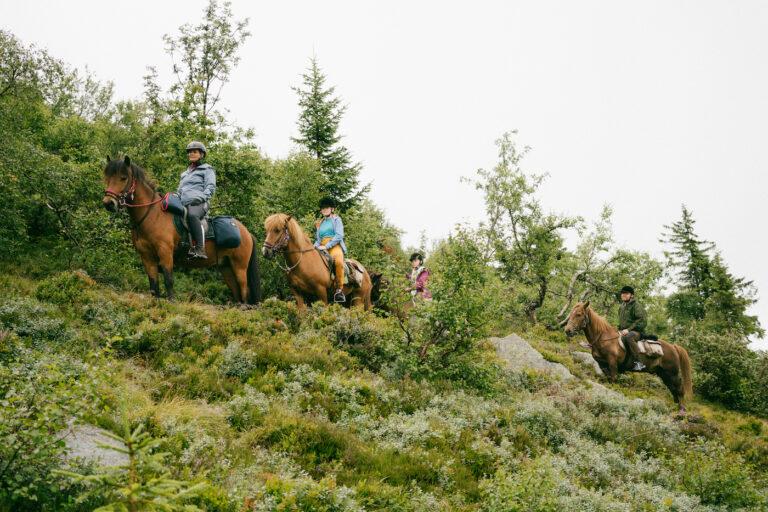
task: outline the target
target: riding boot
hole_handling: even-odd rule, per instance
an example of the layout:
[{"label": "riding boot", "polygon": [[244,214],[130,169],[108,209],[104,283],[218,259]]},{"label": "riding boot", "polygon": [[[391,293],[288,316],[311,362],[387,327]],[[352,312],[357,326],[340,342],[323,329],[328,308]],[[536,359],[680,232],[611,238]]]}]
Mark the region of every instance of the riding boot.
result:
[{"label": "riding boot", "polygon": [[190,232],[191,232],[194,239],[194,244],[192,248],[190,248],[189,255],[190,258],[199,259],[207,259],[207,255],[205,249],[205,236],[200,218],[205,215],[205,205],[195,205],[188,207],[188,213],[187,220]]}]

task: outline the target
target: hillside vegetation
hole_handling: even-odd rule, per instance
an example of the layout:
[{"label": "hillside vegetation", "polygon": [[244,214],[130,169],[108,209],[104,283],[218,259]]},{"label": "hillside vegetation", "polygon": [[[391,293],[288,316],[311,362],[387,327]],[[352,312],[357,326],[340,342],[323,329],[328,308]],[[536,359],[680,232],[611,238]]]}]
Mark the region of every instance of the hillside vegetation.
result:
[{"label": "hillside vegetation", "polygon": [[[2,493],[8,510],[88,510],[116,498],[102,486],[76,483],[51,471],[60,464],[61,438],[73,417],[121,434],[124,425],[143,425],[168,455],[164,467],[175,478],[209,485],[189,502],[204,510],[495,510],[763,510],[766,505],[768,438],[764,421],[696,402],[688,419],[673,418],[671,400],[659,382],[648,376],[629,377],[611,390],[591,383],[587,370],[570,362],[566,338],[542,330],[525,334],[547,358],[564,362],[580,377],[564,383],[532,370],[515,373],[505,371],[489,345],[482,345],[472,358],[428,375],[414,363],[396,319],[332,307],[316,307],[301,319],[292,304],[271,300],[252,310],[150,299],[147,295],[117,292],[98,285],[84,274],[68,272],[39,281],[7,274],[0,278],[5,293],[0,306],[2,385],[7,391],[2,402]],[[78,472],[96,471],[92,465],[76,466]],[[14,460],[5,458],[14,447],[20,450]]]}]

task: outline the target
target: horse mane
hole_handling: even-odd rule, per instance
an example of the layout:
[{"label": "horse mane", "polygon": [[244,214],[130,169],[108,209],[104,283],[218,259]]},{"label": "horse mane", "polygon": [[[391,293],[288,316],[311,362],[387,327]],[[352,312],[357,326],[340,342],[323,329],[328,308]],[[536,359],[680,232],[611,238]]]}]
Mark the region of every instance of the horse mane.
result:
[{"label": "horse mane", "polygon": [[[591,307],[587,307],[586,312],[589,316],[590,322],[594,325],[596,330],[601,333],[606,332],[613,328],[611,324],[604,318],[596,312]],[[583,303],[579,303],[582,307],[583,307]]]},{"label": "horse mane", "polygon": [[269,231],[276,227],[282,229],[285,225],[291,238],[297,241],[302,241],[306,244],[313,244],[309,237],[293,217],[283,213],[277,213],[269,216],[265,221],[265,227],[266,231]]},{"label": "horse mane", "polygon": [[[146,171],[139,166],[131,162],[130,167],[129,168],[133,177],[140,183],[149,188],[153,192],[157,192],[157,185],[156,181],[149,177]],[[114,159],[109,161],[104,171],[104,175],[108,178],[126,172],[126,167],[124,159]]]}]

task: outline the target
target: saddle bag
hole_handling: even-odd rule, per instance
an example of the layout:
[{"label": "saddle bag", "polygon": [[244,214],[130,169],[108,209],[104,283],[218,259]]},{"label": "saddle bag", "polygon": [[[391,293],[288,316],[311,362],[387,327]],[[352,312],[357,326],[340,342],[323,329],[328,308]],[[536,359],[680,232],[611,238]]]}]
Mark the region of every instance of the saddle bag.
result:
[{"label": "saddle bag", "polygon": [[215,236],[215,241],[218,247],[223,248],[234,248],[239,247],[241,240],[240,231],[233,217],[227,216],[216,216],[208,221],[212,223]]},{"label": "saddle bag", "polygon": [[172,214],[177,215],[183,216],[185,212],[185,208],[182,203],[180,198],[177,194],[168,192],[164,195],[161,202],[161,206],[162,210]]}]

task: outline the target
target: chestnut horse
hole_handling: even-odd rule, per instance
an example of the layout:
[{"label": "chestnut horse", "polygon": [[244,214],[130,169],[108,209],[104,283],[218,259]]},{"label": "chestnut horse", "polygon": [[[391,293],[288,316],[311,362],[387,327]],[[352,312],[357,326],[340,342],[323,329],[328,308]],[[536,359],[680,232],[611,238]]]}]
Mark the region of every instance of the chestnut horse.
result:
[{"label": "chestnut horse", "polygon": [[[329,269],[323,257],[297,222],[288,214],[278,213],[268,217],[265,222],[266,237],[263,246],[264,257],[271,258],[279,253],[283,254],[286,265],[283,269],[287,276],[290,287],[300,311],[306,310],[306,302],[321,301],[328,305],[328,295],[333,285]],[[345,286],[343,290],[349,303],[354,306],[363,306],[365,310],[371,310],[371,295],[372,283],[368,271],[363,271],[363,283],[359,286]]]},{"label": "chestnut horse", "polygon": [[[620,332],[593,310],[586,301],[577,303],[569,315],[564,332],[570,337],[576,335],[579,331],[583,331],[591,347],[592,355],[612,383],[616,382],[618,373],[625,372],[632,363],[627,356],[627,351],[619,344]],[[646,367],[645,371],[659,376],[670,391],[679,407],[681,413],[685,412],[685,398],[692,396],[691,364],[687,351],[681,346],[659,340],[664,354],[655,358],[639,355],[641,361]]]},{"label": "chestnut horse", "polygon": [[[162,197],[157,190],[155,182],[148,178],[144,170],[131,162],[127,155],[123,160],[107,158],[107,165],[103,171],[106,188],[102,206],[113,212],[124,208],[128,210],[133,244],[139,254],[149,279],[150,290],[153,296],[160,297],[159,272],[163,274],[167,299],[173,299],[173,269],[175,264],[187,267],[200,268],[219,266],[225,281],[231,291],[236,302],[255,304],[260,301],[260,281],[256,240],[238,220],[236,224],[240,232],[241,242],[238,247],[225,249],[217,247],[214,240],[206,240],[205,246],[208,259],[189,260],[179,249],[181,238],[174,225],[173,215],[162,210],[160,204]],[[179,251],[175,261],[174,254]]]}]

